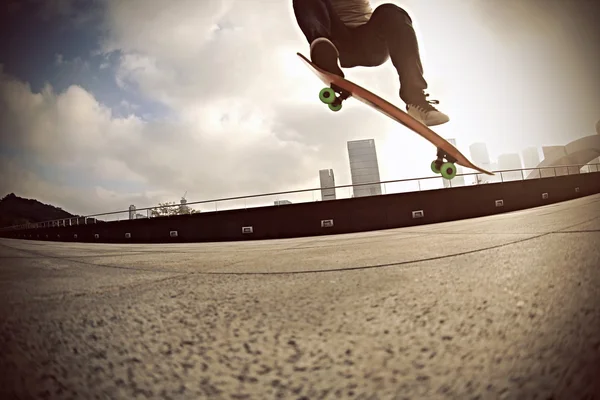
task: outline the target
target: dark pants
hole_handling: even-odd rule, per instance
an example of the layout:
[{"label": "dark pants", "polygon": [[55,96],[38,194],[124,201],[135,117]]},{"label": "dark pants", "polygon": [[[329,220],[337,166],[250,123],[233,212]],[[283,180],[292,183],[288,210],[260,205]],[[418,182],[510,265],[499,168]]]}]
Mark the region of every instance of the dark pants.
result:
[{"label": "dark pants", "polygon": [[336,46],[340,54],[340,65],[346,68],[361,66],[371,67],[380,65],[390,58],[399,75],[400,85],[400,96],[405,103],[423,102],[424,97],[423,91],[428,87],[423,75],[423,71],[416,37],[411,18],[405,10],[393,4],[382,4],[375,9],[371,18],[366,24],[353,28],[345,26],[333,10],[329,0],[293,0],[293,8],[299,26],[309,43],[320,37],[329,38]]}]

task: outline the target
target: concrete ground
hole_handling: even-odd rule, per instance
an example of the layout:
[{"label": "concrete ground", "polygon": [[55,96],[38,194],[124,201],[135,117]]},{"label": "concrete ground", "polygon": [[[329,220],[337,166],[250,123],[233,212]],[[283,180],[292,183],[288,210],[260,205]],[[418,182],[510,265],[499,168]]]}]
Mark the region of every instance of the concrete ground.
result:
[{"label": "concrete ground", "polygon": [[600,196],[594,196],[520,212],[442,224],[374,232],[311,238],[228,243],[149,245],[89,245],[0,239],[0,398],[291,399],[600,399]]}]

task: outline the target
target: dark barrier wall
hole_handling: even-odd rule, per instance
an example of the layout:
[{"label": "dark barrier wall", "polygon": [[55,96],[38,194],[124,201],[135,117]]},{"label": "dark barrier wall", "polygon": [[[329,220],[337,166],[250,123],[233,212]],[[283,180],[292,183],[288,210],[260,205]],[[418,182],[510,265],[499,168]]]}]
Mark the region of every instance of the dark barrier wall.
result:
[{"label": "dark barrier wall", "polygon": [[[539,179],[376,196],[215,212],[179,216],[132,220],[64,227],[33,229],[1,233],[2,237],[75,242],[126,243],[147,243],[225,241],[301,237],[385,229],[442,222],[489,215],[535,207],[600,193],[600,172]],[[243,233],[243,227],[252,227],[252,233]]]}]

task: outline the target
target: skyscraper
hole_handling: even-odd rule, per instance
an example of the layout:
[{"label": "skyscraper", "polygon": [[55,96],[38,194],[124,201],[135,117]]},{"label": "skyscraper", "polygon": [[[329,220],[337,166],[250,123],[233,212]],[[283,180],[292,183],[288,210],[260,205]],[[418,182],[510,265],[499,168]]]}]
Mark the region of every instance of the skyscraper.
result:
[{"label": "skyscraper", "polygon": [[321,197],[323,201],[328,200],[336,200],[335,184],[335,180],[334,173],[332,169],[321,169],[319,173],[321,192]]},{"label": "skyscraper", "polygon": [[[477,142],[479,143],[473,143],[469,148],[470,153],[473,163],[482,168],[488,171],[492,171],[496,169],[496,165],[491,163],[487,147],[485,143]],[[491,182],[495,181],[495,177],[482,174],[477,174],[477,179],[483,182]],[[498,179],[499,182],[499,176]]]},{"label": "skyscraper", "polygon": [[483,166],[490,164],[490,158],[488,152],[487,147],[485,143],[474,143],[469,147],[471,159],[475,164],[480,166],[485,169]]},{"label": "skyscraper", "polygon": [[[443,178],[442,177],[444,187],[447,188],[451,187],[464,186],[465,184],[465,180],[464,176],[457,176],[451,181],[447,179]],[[448,138],[450,139],[445,139],[455,147],[457,147],[456,144],[456,139],[452,138]],[[455,164],[457,172],[456,173],[457,175],[463,173],[463,168]]]},{"label": "skyscraper", "polygon": [[[521,169],[522,167],[521,159],[518,153],[512,154],[503,154],[498,157],[498,167],[500,170]],[[522,179],[522,175],[521,171],[514,171],[512,172],[506,172],[502,173],[502,177],[503,181],[519,180]]]},{"label": "skyscraper", "polygon": [[347,144],[351,172],[352,184],[355,185],[374,182],[377,184],[358,186],[353,187],[353,191],[354,197],[361,197],[381,194],[380,173],[379,175],[378,163],[374,139],[348,141]]}]

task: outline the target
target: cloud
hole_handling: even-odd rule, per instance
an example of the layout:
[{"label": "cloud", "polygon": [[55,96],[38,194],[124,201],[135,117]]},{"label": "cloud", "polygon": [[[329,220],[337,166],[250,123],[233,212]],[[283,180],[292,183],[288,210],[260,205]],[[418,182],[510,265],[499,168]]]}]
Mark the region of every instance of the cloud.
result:
[{"label": "cloud", "polygon": [[96,21],[101,14],[101,10],[103,5],[103,0],[23,0],[21,6],[24,4],[29,15],[47,22],[59,19],[63,19],[77,26],[81,26]]},{"label": "cloud", "polygon": [[[55,186],[40,185],[42,178],[33,165],[12,160],[6,170],[11,179],[3,181],[1,190],[19,193],[36,193],[53,198],[65,209],[85,213],[123,209],[132,203],[140,207],[155,205],[158,201],[177,200],[179,193],[189,190],[188,199],[203,199],[316,186],[319,168],[330,168],[332,163],[342,168],[342,163],[322,161],[343,158],[344,136],[327,134],[327,128],[319,128],[316,116],[322,111],[320,104],[314,103],[307,114],[317,125],[305,127],[312,130],[309,136],[302,135],[303,127],[289,128],[299,116],[292,104],[284,103],[266,113],[263,104],[253,105],[240,98],[222,99],[225,103],[214,102],[213,108],[199,111],[207,117],[200,120],[182,117],[175,120],[147,122],[136,116],[118,117],[96,100],[92,94],[77,85],[57,94],[49,84],[39,93],[33,93],[27,84],[3,73],[0,78],[0,124],[3,145],[19,154],[25,154],[38,165],[72,171],[69,182],[61,182]],[[111,189],[125,186],[145,188],[132,192]],[[345,119],[346,124],[361,124],[363,119]],[[151,197],[146,192],[165,194]],[[332,120],[338,116],[322,113]]]},{"label": "cloud", "polygon": [[244,98],[254,103],[270,104],[279,100],[280,96],[268,96],[271,91],[282,93],[293,84],[285,67],[286,55],[293,55],[298,44],[299,32],[293,24],[290,3],[278,1],[260,2],[260,13],[256,12],[257,2],[241,2],[213,0],[200,2],[196,1],[185,1],[174,4],[157,1],[138,1],[125,2],[108,2],[106,29],[108,34],[103,43],[104,50],[108,52],[117,50],[122,54],[116,78],[122,87],[137,88],[147,96],[179,110],[194,109],[221,98],[225,99],[233,97]]}]

